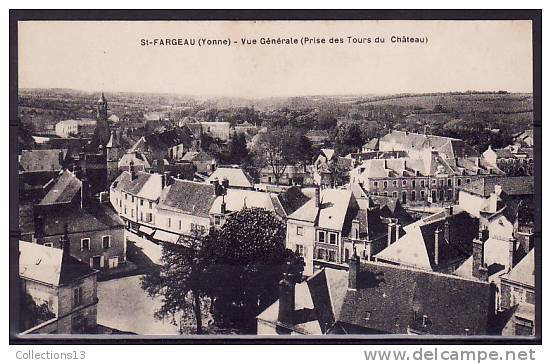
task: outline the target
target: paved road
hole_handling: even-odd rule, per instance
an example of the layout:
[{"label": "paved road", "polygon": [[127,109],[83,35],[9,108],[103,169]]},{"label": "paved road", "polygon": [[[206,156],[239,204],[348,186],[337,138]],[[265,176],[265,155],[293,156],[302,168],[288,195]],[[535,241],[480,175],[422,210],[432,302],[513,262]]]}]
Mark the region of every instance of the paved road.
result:
[{"label": "paved road", "polygon": [[140,286],[140,280],[141,276],[131,276],[126,278],[115,279],[103,282],[98,282],[98,323],[105,326],[123,331],[127,331],[139,334],[148,335],[179,335],[178,327],[170,323],[169,320],[161,321],[154,319],[154,313],[161,305],[161,298],[151,299]]}]

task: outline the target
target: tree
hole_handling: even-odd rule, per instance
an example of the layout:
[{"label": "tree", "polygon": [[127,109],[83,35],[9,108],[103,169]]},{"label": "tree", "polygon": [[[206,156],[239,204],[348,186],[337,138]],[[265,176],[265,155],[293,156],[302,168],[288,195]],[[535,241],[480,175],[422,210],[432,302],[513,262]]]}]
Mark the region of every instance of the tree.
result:
[{"label": "tree", "polygon": [[249,150],[248,150],[245,136],[243,133],[239,133],[232,138],[230,142],[229,151],[228,162],[231,164],[241,164],[247,161],[249,156]]},{"label": "tree", "polygon": [[19,311],[20,319],[21,330],[23,331],[35,326],[41,323],[51,319],[55,317],[55,315],[50,309],[47,303],[37,304],[32,297],[27,292],[23,292],[21,296],[21,310]]},{"label": "tree", "polygon": [[214,301],[213,311],[216,323],[226,326],[237,326],[243,328],[252,328],[257,314],[277,299],[278,284],[287,261],[301,261],[296,254],[285,248],[285,223],[272,212],[258,208],[240,210],[227,221],[219,232],[211,233],[212,238],[204,253],[208,256],[211,263],[208,270],[208,282],[217,282],[211,288],[210,294]]},{"label": "tree", "polygon": [[181,238],[180,244],[167,244],[163,245],[161,260],[163,264],[159,270],[155,270],[142,277],[142,288],[152,297],[163,296],[163,305],[155,312],[155,316],[160,319],[171,318],[176,325],[176,315],[192,312],[195,318],[197,334],[203,334],[202,321],[201,298],[205,296],[205,289],[204,272],[208,263],[201,251],[203,244],[208,238],[194,236],[185,239]]},{"label": "tree", "polygon": [[338,155],[346,155],[350,153],[355,152],[360,149],[366,141],[362,135],[362,131],[358,123],[354,122],[355,123],[344,123],[339,126],[336,133],[335,138],[335,149]]}]

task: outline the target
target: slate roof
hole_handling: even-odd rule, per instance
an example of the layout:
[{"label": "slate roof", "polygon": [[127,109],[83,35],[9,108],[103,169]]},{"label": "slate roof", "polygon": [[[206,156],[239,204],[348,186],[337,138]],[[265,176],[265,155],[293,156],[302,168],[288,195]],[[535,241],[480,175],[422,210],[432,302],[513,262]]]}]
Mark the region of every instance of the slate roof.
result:
[{"label": "slate roof", "polygon": [[277,199],[281,205],[283,212],[283,217],[291,214],[310,200],[298,187],[294,186],[277,195]]},{"label": "slate roof", "polygon": [[289,218],[304,221],[316,222],[316,226],[323,228],[339,231],[343,230],[345,220],[347,216],[349,204],[352,197],[352,192],[348,190],[330,189],[323,189],[320,193],[320,206],[316,207],[315,197],[311,199],[290,215]]},{"label": "slate roof", "polygon": [[535,262],[534,249],[532,249],[511,271],[501,278],[509,281],[518,283],[532,287],[535,287]]},{"label": "slate roof", "polygon": [[251,188],[254,186],[253,179],[244,171],[238,167],[218,167],[209,177],[205,182],[206,183],[210,184],[217,178],[221,184],[225,177],[228,179],[230,187]]},{"label": "slate roof", "polygon": [[114,188],[132,195],[138,195],[142,189],[153,175],[149,173],[140,171],[136,172],[136,179],[132,180],[130,172],[124,170],[115,180],[112,185]]},{"label": "slate roof", "polygon": [[86,276],[95,272],[89,265],[81,262],[69,255],[63,255],[63,250],[29,242],[19,241],[19,276],[22,278],[40,282],[57,287],[72,282],[78,278]]},{"label": "slate roof", "polygon": [[387,134],[380,139],[381,142],[389,142],[399,144],[403,150],[418,150],[434,148],[446,158],[467,157],[478,157],[478,152],[473,148],[460,139],[453,138],[434,135],[428,135],[395,130]]},{"label": "slate roof", "polygon": [[214,186],[207,184],[184,180],[175,179],[173,183],[167,188],[163,189],[158,206],[158,208],[173,211],[180,212],[199,217],[209,217],[209,212],[216,197]]},{"label": "slate roof", "polygon": [[80,208],[74,209],[69,209],[61,208],[48,210],[47,214],[44,214],[44,236],[62,235],[66,224],[69,235],[77,233],[93,231],[104,231],[114,229],[119,229],[124,227],[124,223],[120,217],[109,207],[103,204],[95,203],[84,209]]},{"label": "slate roof", "polygon": [[211,161],[215,159],[207,153],[203,151],[188,151],[181,159],[181,161],[187,161],[191,162],[196,161]]},{"label": "slate roof", "polygon": [[238,211],[244,208],[262,208],[274,212],[278,212],[275,206],[271,194],[267,192],[237,189],[228,189],[223,199],[221,196],[216,197],[210,210],[211,213],[220,213],[222,200],[224,200],[226,204],[226,211]]},{"label": "slate roof", "polygon": [[508,177],[510,176],[489,176],[484,178],[478,179],[462,186],[461,190],[483,197],[489,197],[495,190],[495,186],[497,185],[501,186],[503,192],[512,197],[517,196],[534,195],[534,177],[530,176]]},{"label": "slate roof", "polygon": [[379,146],[379,139],[377,138],[372,138],[371,140],[363,145],[362,148],[372,150],[377,150]]},{"label": "slate roof", "polygon": [[57,179],[55,183],[41,201],[40,201],[39,205],[61,204],[70,203],[72,202],[77,194],[80,194],[82,183],[73,173],[67,170],[64,170]]},{"label": "slate roof", "polygon": [[47,149],[43,150],[22,150],[19,160],[20,170],[27,172],[52,171],[60,171],[63,167],[63,162],[65,161],[67,154],[67,149]]},{"label": "slate roof", "polygon": [[[426,334],[437,335],[465,335],[465,329],[469,329],[469,333],[475,335],[487,334],[487,325],[490,314],[488,309],[492,292],[488,283],[478,282],[447,275],[383,264],[365,263],[358,274],[358,284],[357,291],[346,291],[338,321],[354,326],[364,328],[376,333],[407,334],[408,327]],[[428,325],[424,327],[421,323],[423,314],[427,316]],[[414,321],[414,310],[417,314]]]}]

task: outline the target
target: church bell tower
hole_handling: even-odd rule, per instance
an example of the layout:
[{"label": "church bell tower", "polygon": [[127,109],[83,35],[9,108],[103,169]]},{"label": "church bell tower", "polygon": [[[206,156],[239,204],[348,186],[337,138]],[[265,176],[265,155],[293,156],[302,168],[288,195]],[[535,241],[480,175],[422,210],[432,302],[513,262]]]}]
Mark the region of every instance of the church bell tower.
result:
[{"label": "church bell tower", "polygon": [[106,121],[107,119],[107,111],[108,107],[106,98],[105,97],[103,91],[100,98],[97,102],[97,120]]}]

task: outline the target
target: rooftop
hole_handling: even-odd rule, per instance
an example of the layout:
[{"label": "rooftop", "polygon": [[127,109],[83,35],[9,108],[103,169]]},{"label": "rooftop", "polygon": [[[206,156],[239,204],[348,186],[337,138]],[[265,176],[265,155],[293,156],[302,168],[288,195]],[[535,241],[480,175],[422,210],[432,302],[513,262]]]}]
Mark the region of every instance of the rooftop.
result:
[{"label": "rooftop", "polygon": [[175,179],[173,183],[162,191],[158,207],[160,209],[170,210],[184,213],[196,216],[204,217],[208,217],[212,205],[216,197],[214,186],[202,183],[185,180]]},{"label": "rooftop", "polygon": [[253,188],[254,184],[252,179],[245,171],[238,167],[227,167],[221,166],[216,169],[209,177],[204,183],[213,183],[217,178],[220,184],[224,179],[228,179],[230,187],[249,188]]},{"label": "rooftop", "polygon": [[22,150],[19,160],[19,164],[21,171],[26,172],[53,171],[59,171],[63,168],[63,164],[67,155],[67,149],[47,149],[43,150]]},{"label": "rooftop", "polygon": [[40,282],[57,287],[73,281],[79,278],[95,272],[86,264],[79,261],[69,255],[64,255],[63,250],[29,242],[19,241],[19,276],[22,278]]},{"label": "rooftop", "polygon": [[73,173],[67,170],[64,170],[57,179],[55,183],[41,201],[40,201],[39,205],[43,205],[60,204],[70,203],[74,200],[75,196],[79,193],[81,189],[82,183]]}]

